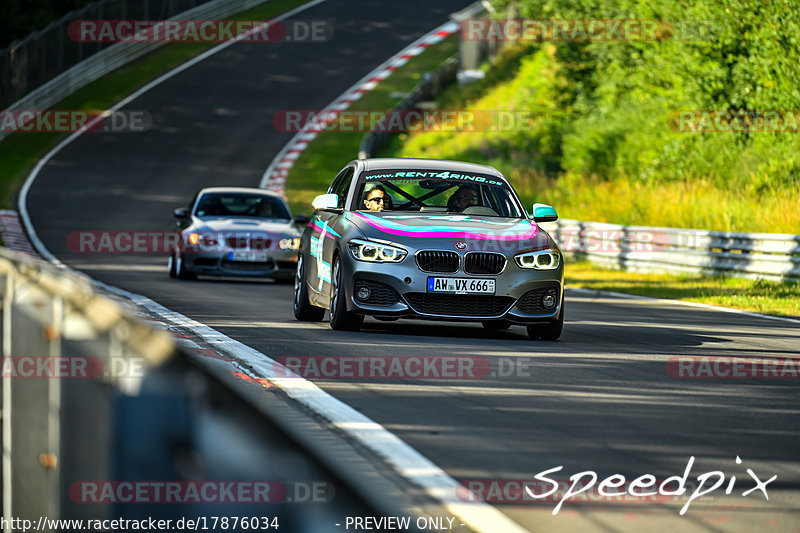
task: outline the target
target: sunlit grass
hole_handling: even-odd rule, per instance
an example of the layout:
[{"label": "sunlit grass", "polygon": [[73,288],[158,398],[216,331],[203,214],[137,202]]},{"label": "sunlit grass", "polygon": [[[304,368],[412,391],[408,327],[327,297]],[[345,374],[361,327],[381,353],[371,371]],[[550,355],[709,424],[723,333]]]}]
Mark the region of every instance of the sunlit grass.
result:
[{"label": "sunlit grass", "polygon": [[537,201],[554,205],[562,218],[622,224],[705,229],[721,231],[800,234],[800,190],[784,189],[761,194],[749,191],[735,191],[719,189],[711,180],[701,179],[690,181],[655,183],[649,184],[620,177],[604,180],[572,175],[555,180],[544,178],[528,169],[512,169],[510,179],[527,204]]},{"label": "sunlit grass", "polygon": [[[627,175],[623,163],[616,161],[613,172],[603,176],[561,168],[567,157],[559,151],[569,146],[561,136],[563,132],[554,126],[560,120],[568,121],[569,109],[559,102],[559,95],[565,90],[562,64],[554,59],[554,47],[544,47],[525,56],[525,50],[508,53],[498,68],[503,75],[481,82],[479,92],[473,86],[450,88],[439,100],[469,110],[525,111],[531,117],[506,130],[418,132],[398,136],[384,155],[453,159],[492,165],[506,175],[526,204],[541,202],[555,205],[561,217],[612,223],[691,228],[726,231],[800,234],[800,189],[771,183],[753,169],[752,179],[738,182],[725,182],[710,174],[703,174],[695,167],[687,169],[683,178],[655,168],[649,176]],[[738,146],[732,141],[725,145],[729,151],[742,150],[744,161],[758,149]],[[668,133],[671,142],[684,141],[682,134]],[[578,125],[571,135],[576,138],[584,130]],[[780,153],[769,156],[781,160]],[[684,147],[686,157],[693,154]],[[511,64],[518,70],[508,70]],[[776,174],[781,167],[776,163]]]}]

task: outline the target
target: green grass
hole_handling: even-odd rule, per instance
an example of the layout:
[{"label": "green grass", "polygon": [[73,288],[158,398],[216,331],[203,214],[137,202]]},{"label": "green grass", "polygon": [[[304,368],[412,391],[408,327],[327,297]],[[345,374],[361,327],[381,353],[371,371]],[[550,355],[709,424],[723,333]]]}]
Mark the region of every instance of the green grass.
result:
[{"label": "green grass", "polygon": [[584,261],[576,261],[565,264],[565,281],[567,288],[583,288],[710,304],[767,314],[800,317],[800,282],[773,282],[740,278],[691,275],[652,274],[636,273],[599,267]]},{"label": "green grass", "polygon": [[[136,61],[122,67],[85,86],[52,107],[52,109],[75,110],[104,110],[154,79],[220,43],[170,43]],[[12,208],[15,195],[25,177],[29,174],[35,164],[54,146],[69,134],[63,133],[17,133],[8,136],[0,141],[0,208]],[[232,20],[268,20],[306,2],[306,0],[272,0],[264,4],[228,18]]]},{"label": "green grass", "polygon": [[735,184],[724,186],[711,176],[696,176],[679,179],[635,178],[621,170],[607,175],[560,169],[560,134],[547,126],[547,121],[566,112],[558,101],[561,90],[559,75],[562,68],[554,59],[554,49],[522,49],[507,53],[498,63],[499,75],[489,77],[476,86],[452,87],[442,96],[440,106],[472,110],[488,110],[529,111],[532,118],[512,131],[465,131],[423,132],[397,136],[382,156],[425,157],[460,160],[492,165],[508,177],[526,205],[539,202],[555,205],[561,217],[610,223],[709,229],[723,231],[782,233],[797,233],[800,226],[800,190],[796,187],[761,187],[757,181],[740,187]]},{"label": "green grass", "polygon": [[[295,163],[287,178],[286,194],[293,212],[298,213],[310,213],[312,209],[310,204],[314,197],[325,192],[340,169],[349,161],[357,157],[359,145],[366,132],[326,131],[319,134],[308,146]],[[433,45],[398,69],[374,89],[352,104],[349,110],[371,110],[388,111],[403,98],[395,93],[406,93],[411,91],[419,81],[424,73],[433,71],[448,58],[458,51],[458,40],[456,35],[452,35]]]}]

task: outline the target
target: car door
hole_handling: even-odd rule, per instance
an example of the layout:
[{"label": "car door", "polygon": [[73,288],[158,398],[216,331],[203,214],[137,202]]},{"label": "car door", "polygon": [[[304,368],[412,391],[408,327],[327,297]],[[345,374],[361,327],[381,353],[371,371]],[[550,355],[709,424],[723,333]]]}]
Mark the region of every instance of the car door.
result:
[{"label": "car door", "polygon": [[310,238],[310,252],[307,279],[313,292],[311,297],[319,305],[327,305],[330,297],[331,265],[332,256],[341,235],[333,228],[344,210],[355,171],[354,166],[348,166],[337,175],[328,191],[329,194],[336,194],[338,198],[337,206],[333,209],[319,209],[315,211],[312,220],[314,226]]}]

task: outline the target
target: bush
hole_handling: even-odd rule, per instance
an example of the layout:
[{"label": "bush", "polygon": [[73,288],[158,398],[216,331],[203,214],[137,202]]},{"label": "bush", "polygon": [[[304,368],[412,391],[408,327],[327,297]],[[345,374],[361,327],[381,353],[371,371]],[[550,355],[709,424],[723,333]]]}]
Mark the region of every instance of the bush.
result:
[{"label": "bush", "polygon": [[[680,196],[661,200],[684,203],[684,215],[695,211],[687,206],[697,201],[684,195],[709,195],[699,203],[715,215],[700,218],[717,229],[747,228],[748,218],[726,211],[761,205],[775,206],[796,200],[800,183],[800,132],[739,131],[696,133],[675,131],[679,110],[740,111],[800,110],[800,69],[799,52],[800,4],[787,0],[700,0],[690,3],[667,0],[601,0],[577,3],[570,0],[520,0],[513,5],[521,17],[539,19],[628,19],[659,20],[658,41],[530,43],[518,63],[517,76],[486,87],[487,91],[468,102],[470,108],[526,110],[536,118],[517,131],[468,133],[449,132],[413,135],[400,151],[404,154],[489,162],[521,182],[515,185],[531,193],[563,197],[573,214],[585,213],[568,193],[584,197],[594,191],[599,201],[611,193],[643,195],[647,188]],[[616,216],[645,224],[657,217],[652,208],[632,198]],[[502,13],[510,2],[495,0],[495,7]],[[567,190],[568,186],[592,189],[588,191]],[[781,228],[798,234],[798,227]],[[795,224],[798,220],[792,216],[786,223]]]}]

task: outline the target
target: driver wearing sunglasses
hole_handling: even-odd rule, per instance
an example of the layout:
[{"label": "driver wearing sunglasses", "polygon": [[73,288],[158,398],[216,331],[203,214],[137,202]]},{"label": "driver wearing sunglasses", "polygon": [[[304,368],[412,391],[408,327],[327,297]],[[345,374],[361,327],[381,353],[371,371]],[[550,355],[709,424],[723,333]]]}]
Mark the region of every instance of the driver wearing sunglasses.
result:
[{"label": "driver wearing sunglasses", "polygon": [[366,209],[372,211],[381,211],[387,208],[389,201],[388,195],[382,186],[377,185],[367,192],[364,202]]}]

